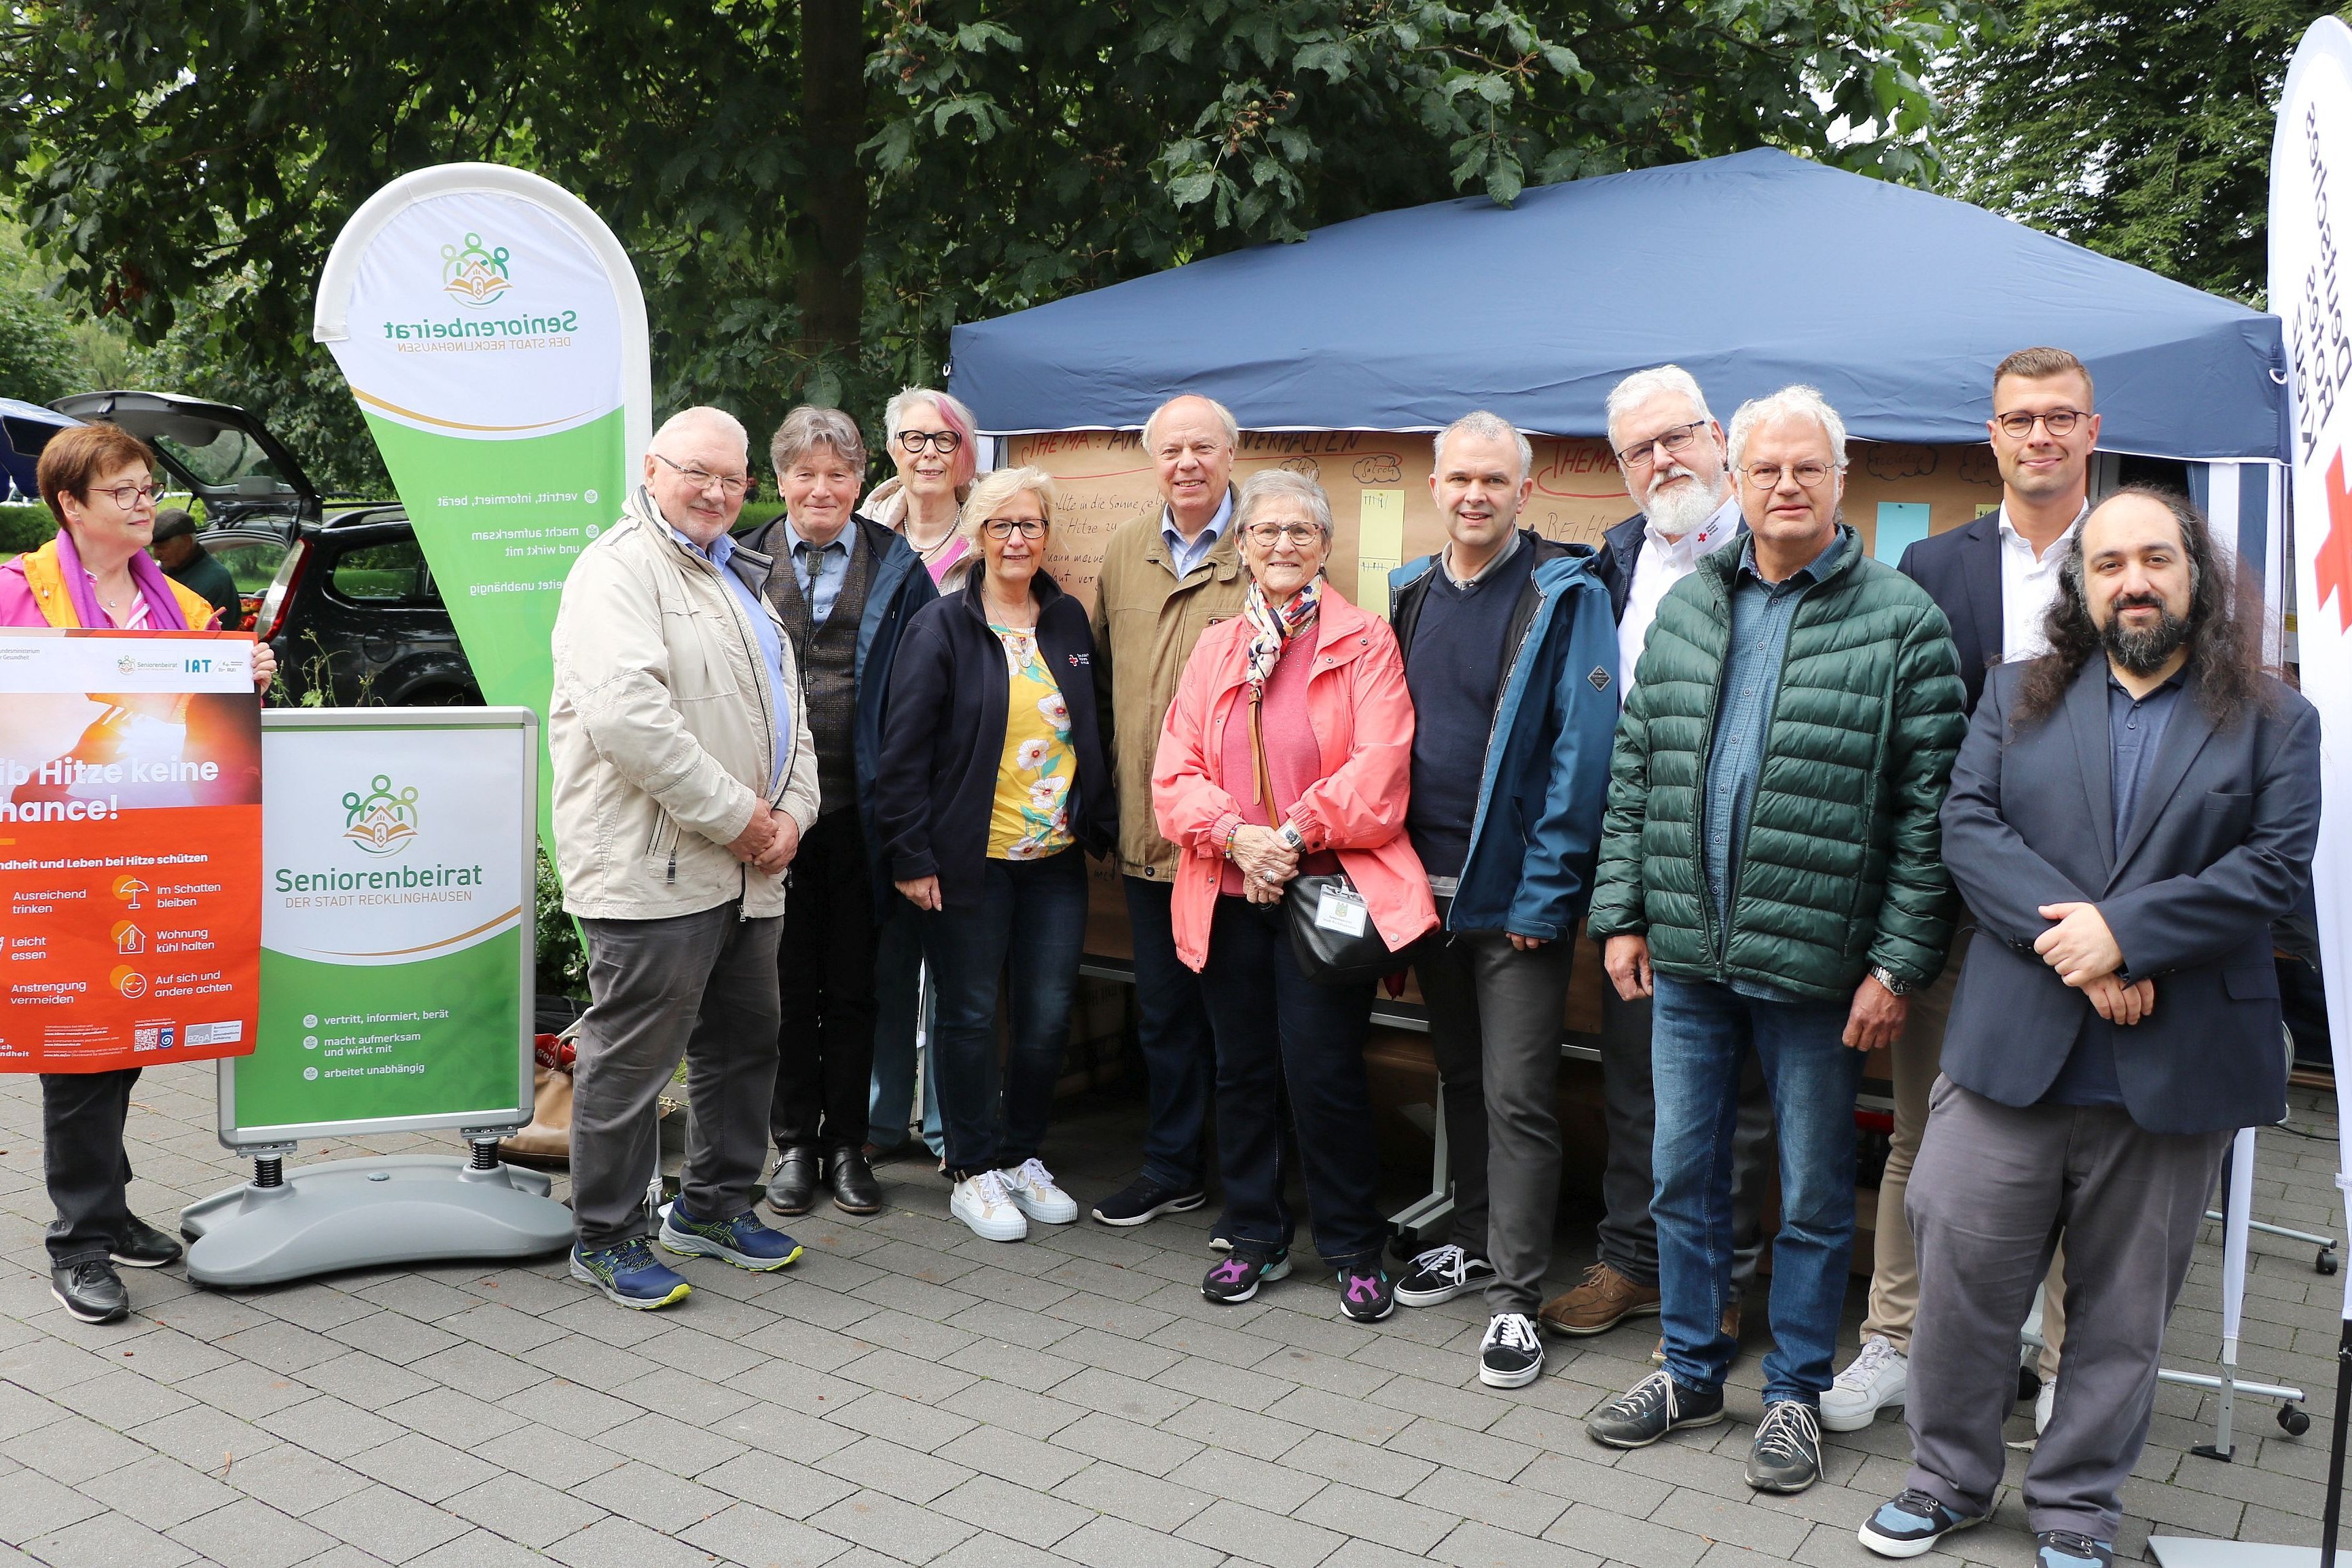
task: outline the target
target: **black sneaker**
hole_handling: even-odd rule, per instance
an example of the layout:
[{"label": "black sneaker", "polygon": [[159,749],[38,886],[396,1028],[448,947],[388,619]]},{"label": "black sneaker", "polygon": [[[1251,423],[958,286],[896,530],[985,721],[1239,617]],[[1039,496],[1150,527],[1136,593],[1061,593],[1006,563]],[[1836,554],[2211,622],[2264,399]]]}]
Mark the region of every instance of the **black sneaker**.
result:
[{"label": "black sneaker", "polygon": [[1758,1490],[1786,1494],[1804,1491],[1821,1477],[1819,1414],[1815,1407],[1800,1400],[1787,1399],[1769,1403],[1754,1434],[1745,1476],[1748,1485]]},{"label": "black sneaker", "polygon": [[1394,1312],[1396,1303],[1394,1283],[1385,1269],[1376,1262],[1365,1267],[1339,1270],[1338,1273],[1343,1315],[1358,1322],[1379,1322]]},{"label": "black sneaker", "polygon": [[1644,1448],[1676,1429],[1713,1425],[1726,1419],[1721,1389],[1702,1393],[1677,1385],[1664,1371],[1649,1374],[1622,1396],[1602,1407],[1587,1423],[1588,1435],[1601,1445],[1621,1448]]},{"label": "black sneaker", "polygon": [[2060,1531],[2036,1532],[2037,1568],[2112,1568],[2112,1542],[2101,1542],[2077,1532]]},{"label": "black sneaker", "polygon": [[128,1221],[120,1239],[110,1253],[111,1261],[117,1265],[136,1268],[158,1268],[176,1261],[183,1256],[184,1248],[178,1239],[131,1216]]},{"label": "black sneaker", "polygon": [[1535,1320],[1523,1313],[1494,1314],[1482,1342],[1479,1377],[1483,1385],[1501,1388],[1521,1387],[1540,1378],[1546,1358]]},{"label": "black sneaker", "polygon": [[1983,1515],[1960,1514],[1922,1490],[1908,1489],[1879,1507],[1858,1531],[1859,1542],[1879,1556],[1901,1559],[1923,1554],[1945,1535],[1982,1522]]},{"label": "black sneaker", "polygon": [[52,1295],[71,1315],[87,1323],[106,1323],[128,1316],[128,1293],[113,1266],[104,1260],[94,1260],[52,1268]]},{"label": "black sneaker", "polygon": [[1291,1270],[1286,1249],[1270,1254],[1240,1249],[1223,1260],[1206,1274],[1201,1289],[1205,1300],[1221,1304],[1234,1304],[1251,1300],[1262,1283],[1270,1283],[1286,1277]]},{"label": "black sneaker", "polygon": [[1097,1222],[1113,1227],[1138,1227],[1162,1216],[1200,1208],[1205,1202],[1205,1191],[1198,1185],[1173,1187],[1143,1176],[1092,1207],[1091,1214]]},{"label": "black sneaker", "polygon": [[1459,1246],[1449,1244],[1423,1251],[1412,1259],[1394,1290],[1395,1300],[1403,1306],[1421,1307],[1439,1304],[1493,1282],[1496,1273],[1491,1262],[1471,1255]]}]

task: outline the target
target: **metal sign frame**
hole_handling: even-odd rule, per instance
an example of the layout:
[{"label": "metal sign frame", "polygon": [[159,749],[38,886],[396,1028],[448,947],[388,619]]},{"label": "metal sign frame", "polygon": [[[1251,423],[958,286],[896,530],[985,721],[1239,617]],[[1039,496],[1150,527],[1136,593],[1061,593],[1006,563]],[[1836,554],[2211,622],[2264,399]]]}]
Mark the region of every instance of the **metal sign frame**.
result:
[{"label": "metal sign frame", "polygon": [[[538,716],[527,706],[456,708],[263,709],[264,748],[272,734],[379,731],[420,737],[449,730],[511,730],[519,747],[520,913],[515,936],[520,978],[517,1049],[517,1093],[514,1104],[415,1115],[247,1127],[237,1124],[235,1067],[244,1057],[222,1058],[217,1064],[217,1135],[224,1147],[239,1152],[303,1140],[449,1129],[499,1129],[528,1125],[533,1115],[536,927],[536,837],[540,746]],[[265,764],[263,801],[265,842],[269,805],[269,780]],[[272,1042],[257,1030],[255,1054],[272,1048]]]}]

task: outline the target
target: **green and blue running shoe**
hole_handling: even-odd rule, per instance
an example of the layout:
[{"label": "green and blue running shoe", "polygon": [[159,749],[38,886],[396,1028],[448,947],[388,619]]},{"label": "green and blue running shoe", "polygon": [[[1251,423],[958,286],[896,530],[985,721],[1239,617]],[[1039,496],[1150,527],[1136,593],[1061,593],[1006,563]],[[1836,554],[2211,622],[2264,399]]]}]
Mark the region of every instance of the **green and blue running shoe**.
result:
[{"label": "green and blue running shoe", "polygon": [[641,1311],[659,1309],[683,1300],[690,1293],[691,1286],[682,1276],[655,1260],[646,1239],[638,1236],[611,1248],[586,1249],[574,1246],[569,1270],[575,1279],[596,1286],[608,1299],[624,1307]]},{"label": "green and blue running shoe", "polygon": [[690,1216],[680,1202],[668,1205],[658,1237],[664,1249],[680,1256],[713,1256],[747,1270],[764,1272],[782,1270],[796,1260],[804,1249],[793,1239],[758,1221],[749,1210],[723,1221],[702,1221]]}]

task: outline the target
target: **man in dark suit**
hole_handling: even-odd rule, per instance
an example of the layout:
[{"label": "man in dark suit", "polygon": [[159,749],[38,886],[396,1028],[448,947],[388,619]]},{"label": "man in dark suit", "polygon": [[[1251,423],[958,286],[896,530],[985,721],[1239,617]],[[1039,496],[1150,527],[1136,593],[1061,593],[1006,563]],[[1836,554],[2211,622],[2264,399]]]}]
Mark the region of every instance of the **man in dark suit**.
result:
[{"label": "man in dark suit", "polygon": [[[1966,526],[1915,543],[1905,550],[1897,569],[1927,589],[1950,622],[1970,710],[1979,701],[1988,666],[2033,658],[2044,650],[2042,625],[2058,589],[2059,566],[2087,507],[2089,465],[2099,430],[2090,373],[2072,352],[2044,346],[2012,352],[1995,369],[1987,429],[2002,480],[2002,503]],[[1895,1109],[1890,1147],[1880,1182],[1869,1304],[1861,1329],[1860,1351],[1822,1399],[1822,1426],[1832,1432],[1864,1428],[1883,1408],[1905,1402],[1910,1336],[1918,1301],[1917,1269],[1904,1208],[1906,1188],[1919,1148],[1952,999],[1972,936],[1964,922],[1940,978],[1916,997],[1888,1062]],[[2055,1268],[2043,1318],[2042,1392],[2036,1416],[2046,1418],[2063,1318]]]},{"label": "man in dark suit", "polygon": [[1915,1453],[1906,1490],[1862,1526],[1862,1543],[1883,1555],[1909,1557],[1989,1512],[2002,1474],[2017,1331],[2061,1230],[2069,1250],[2069,1341],[2055,1409],[2028,1468],[2022,1492],[2042,1568],[2109,1568],[2122,1484],[2138,1458],[2150,1421],[2162,1331],[2183,1280],[2221,1156],[2236,1129],[2282,1118],[2286,1075],[2270,925],[2294,907],[2306,883],[2319,821],[2319,721],[2310,706],[2258,667],[2255,616],[2239,614],[2236,573],[2185,497],[2135,486],[2103,502],[2068,545],[2044,656],[1990,672],[1942,811],[1943,855],[1980,929],[1961,979],[1907,1206],[1922,1280],[1906,1411]]}]

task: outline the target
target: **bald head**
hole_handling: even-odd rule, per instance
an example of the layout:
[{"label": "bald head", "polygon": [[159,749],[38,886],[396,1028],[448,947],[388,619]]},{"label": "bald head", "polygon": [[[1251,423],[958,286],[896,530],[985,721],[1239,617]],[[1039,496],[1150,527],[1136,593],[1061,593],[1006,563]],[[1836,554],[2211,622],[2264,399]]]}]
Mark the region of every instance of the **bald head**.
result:
[{"label": "bald head", "polygon": [[1145,450],[1154,465],[1161,494],[1179,534],[1189,541],[1213,520],[1227,495],[1238,437],[1237,425],[1230,412],[1213,399],[1185,393],[1164,402],[1146,422],[1142,435]]}]

